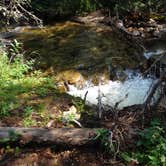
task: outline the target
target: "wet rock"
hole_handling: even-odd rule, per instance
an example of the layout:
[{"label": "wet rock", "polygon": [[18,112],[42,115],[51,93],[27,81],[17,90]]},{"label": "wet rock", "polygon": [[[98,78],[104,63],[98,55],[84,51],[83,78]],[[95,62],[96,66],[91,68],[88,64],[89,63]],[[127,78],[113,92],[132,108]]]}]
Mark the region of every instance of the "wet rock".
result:
[{"label": "wet rock", "polygon": [[155,29],[153,27],[149,27],[145,29],[147,30],[145,31],[149,32],[153,32]]},{"label": "wet rock", "polygon": [[159,30],[157,29],[153,32],[153,36],[157,37],[161,37],[161,34]]},{"label": "wet rock", "polygon": [[141,33],[145,32],[144,31],[144,29],[145,28],[142,27],[138,28],[138,31]]},{"label": "wet rock", "polygon": [[149,25],[152,26],[157,26],[157,24],[155,20],[151,18],[150,18],[148,22]]},{"label": "wet rock", "polygon": [[141,33],[137,30],[134,30],[133,33],[134,36],[139,36],[140,34]]},{"label": "wet rock", "polygon": [[75,68],[78,70],[86,70],[84,71],[88,70],[86,71],[90,70],[92,70],[90,69],[94,67],[94,65],[87,66],[83,64],[79,64],[81,65],[77,65],[79,66]]},{"label": "wet rock", "polygon": [[117,20],[116,25],[118,28],[122,28],[123,30],[124,26],[123,21],[121,20]]},{"label": "wet rock", "polygon": [[133,29],[134,28],[130,27],[126,30],[128,30],[128,32],[133,32]]},{"label": "wet rock", "polygon": [[104,71],[102,75],[94,75],[91,80],[94,85],[99,85],[99,83],[102,85],[108,83],[108,80],[110,80],[110,73],[109,75],[108,71]]},{"label": "wet rock", "polygon": [[62,116],[64,121],[70,122],[69,121],[79,120],[81,115],[79,114],[75,106],[71,106],[69,109],[69,111],[64,111]]},{"label": "wet rock", "polygon": [[77,72],[79,71],[70,70],[66,70],[68,71],[64,71],[57,75],[56,78],[56,82],[58,82],[59,86],[58,86],[61,91],[67,91],[67,84],[71,84],[76,86],[78,88],[82,88],[84,86],[85,82],[85,80],[81,73]]},{"label": "wet rock", "polygon": [[163,96],[158,105],[158,107],[164,108],[161,110],[166,110],[166,95],[164,98]]},{"label": "wet rock", "polygon": [[81,16],[79,17],[73,17],[72,20],[77,22],[80,23],[86,24],[94,26],[97,25],[104,20],[105,16],[103,14],[100,10],[93,12],[90,14],[86,16],[82,17]]},{"label": "wet rock", "polygon": [[67,92],[68,90],[68,89],[64,82],[62,80],[60,83],[59,81],[56,85],[56,88],[61,92]]},{"label": "wet rock", "polygon": [[145,34],[143,33],[141,33],[141,37],[144,38],[145,38]]},{"label": "wet rock", "polygon": [[126,80],[127,76],[127,74],[123,71],[118,71],[117,70],[116,75],[117,80],[122,81],[122,82]]}]

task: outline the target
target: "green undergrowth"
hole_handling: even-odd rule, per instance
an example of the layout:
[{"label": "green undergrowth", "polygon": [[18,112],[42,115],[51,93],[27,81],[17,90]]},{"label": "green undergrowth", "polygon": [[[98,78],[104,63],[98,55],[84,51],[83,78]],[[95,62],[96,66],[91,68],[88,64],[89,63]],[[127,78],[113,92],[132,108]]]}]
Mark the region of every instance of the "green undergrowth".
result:
[{"label": "green undergrowth", "polygon": [[22,100],[36,95],[41,97],[45,96],[54,89],[54,85],[52,80],[48,77],[43,77],[40,72],[41,71],[33,71],[33,62],[32,60],[28,61],[25,60],[23,52],[19,43],[15,40],[11,45],[10,50],[8,51],[3,51],[1,48],[0,55],[0,107],[0,118],[2,118],[8,116],[12,113],[11,111],[18,108],[22,106]]},{"label": "green undergrowth", "polygon": [[136,144],[135,151],[125,152],[121,154],[122,159],[126,161],[128,163],[132,161],[135,161],[141,165],[152,166],[166,166],[166,130],[165,125],[160,123],[159,121],[155,119],[156,120],[152,120],[150,126],[146,128],[142,131],[139,134],[139,138]]}]

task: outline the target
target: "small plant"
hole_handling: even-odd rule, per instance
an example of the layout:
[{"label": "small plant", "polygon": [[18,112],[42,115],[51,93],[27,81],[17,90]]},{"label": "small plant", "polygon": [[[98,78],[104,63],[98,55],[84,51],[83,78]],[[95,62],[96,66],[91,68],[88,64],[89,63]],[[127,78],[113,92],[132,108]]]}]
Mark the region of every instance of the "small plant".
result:
[{"label": "small plant", "polygon": [[61,116],[61,121],[67,124],[73,123],[73,122],[77,124],[78,126],[82,127],[82,126],[78,120],[80,119],[80,115],[77,111],[77,109],[73,106],[68,110],[70,111],[64,111],[62,117]]},{"label": "small plant", "polygon": [[34,119],[33,120],[31,116],[24,118],[23,121],[23,126],[28,127],[36,125],[36,121]]},{"label": "small plant", "polygon": [[16,155],[20,153],[21,151],[21,150],[18,146],[14,147],[12,147],[9,145],[7,145],[4,149],[4,153],[12,153],[13,154],[14,153]]},{"label": "small plant", "polygon": [[13,55],[9,58],[12,60],[13,60],[14,56],[18,56],[22,51],[22,43],[18,42],[15,38],[12,43],[10,45],[10,54],[11,54]]},{"label": "small plant", "polygon": [[10,130],[9,133],[9,140],[14,141],[16,141],[19,137],[20,136],[19,133],[16,132],[12,130]]},{"label": "small plant", "polygon": [[65,121],[70,122],[72,122],[75,118],[76,120],[76,115],[73,113],[69,114],[68,114],[64,117],[63,118]]},{"label": "small plant", "polygon": [[1,142],[6,143],[10,141],[15,141],[20,138],[18,137],[20,136],[19,133],[16,132],[12,130],[11,130],[7,133],[9,134],[9,138],[4,138],[6,139],[1,140]]},{"label": "small plant", "polygon": [[48,90],[46,88],[42,87],[36,90],[36,95],[37,93],[40,97],[44,97],[48,95],[47,94]]},{"label": "small plant", "polygon": [[96,136],[94,139],[95,140],[99,140],[101,144],[101,146],[104,150],[105,152],[110,153],[111,151],[111,145],[112,147],[109,137],[110,135],[109,130],[105,129],[97,129],[96,132],[97,135]]},{"label": "small plant", "polygon": [[5,153],[14,153],[14,150],[11,146],[7,145],[5,149]]},{"label": "small plant", "polygon": [[14,151],[16,155],[20,153],[21,151],[21,150],[17,145],[15,148],[15,151]]},{"label": "small plant", "polygon": [[85,109],[86,105],[86,99],[88,92],[88,90],[85,94],[83,101],[82,99],[78,97],[72,100],[73,105],[75,106],[78,111],[78,112],[82,113],[85,112],[86,108]]},{"label": "small plant", "polygon": [[6,117],[10,115],[9,109],[10,107],[10,103],[6,102],[2,102],[4,101],[0,102],[0,117]]},{"label": "small plant", "polygon": [[73,105],[77,108],[77,110],[81,113],[85,111],[85,100],[83,100],[79,98],[74,98],[76,99],[72,100]]},{"label": "small plant", "polygon": [[24,115],[25,117],[29,117],[32,113],[34,111],[32,107],[31,106],[27,106],[24,111]]}]

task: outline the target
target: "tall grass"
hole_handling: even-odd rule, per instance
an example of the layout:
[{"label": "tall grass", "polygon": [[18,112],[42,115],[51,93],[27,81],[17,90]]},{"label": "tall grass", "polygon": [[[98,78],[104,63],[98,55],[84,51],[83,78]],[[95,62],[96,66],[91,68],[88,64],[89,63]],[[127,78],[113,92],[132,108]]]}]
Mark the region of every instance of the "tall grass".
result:
[{"label": "tall grass", "polygon": [[[44,77],[42,77],[40,71],[32,71],[33,67],[33,61],[26,61],[24,58],[24,54],[23,54],[21,49],[18,48],[15,43],[11,48],[9,51],[3,51],[1,48],[0,53],[0,118],[10,115],[11,111],[12,110],[17,108],[21,106],[21,94],[25,94],[27,93],[32,95],[33,94],[38,94],[45,95],[50,88],[53,88],[53,84],[50,78]],[[17,52],[13,52],[13,50],[12,49],[18,50]],[[11,61],[11,57],[12,55],[12,59]]]}]

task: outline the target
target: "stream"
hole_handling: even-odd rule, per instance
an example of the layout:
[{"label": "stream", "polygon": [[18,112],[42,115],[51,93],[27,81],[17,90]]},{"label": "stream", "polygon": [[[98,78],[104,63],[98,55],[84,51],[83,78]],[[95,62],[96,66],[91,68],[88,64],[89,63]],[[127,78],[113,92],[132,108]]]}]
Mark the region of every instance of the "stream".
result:
[{"label": "stream", "polygon": [[119,110],[123,109],[125,107],[144,103],[149,93],[151,87],[157,79],[151,77],[147,78],[143,78],[141,74],[139,73],[134,73],[131,71],[129,72],[128,73],[128,77],[124,82],[118,81],[113,81],[109,80],[106,84],[102,84],[97,86],[92,85],[94,84],[89,84],[89,86],[81,90],[78,89],[72,85],[70,85],[69,91],[68,93],[77,97],[81,97],[83,100],[87,92],[86,103],[92,105],[97,105],[99,96],[99,94],[101,98],[101,102],[104,108],[109,107],[115,108]]},{"label": "stream", "polygon": [[[107,107],[116,107],[121,110],[125,107],[144,103],[149,93],[151,88],[157,79],[153,74],[148,75],[148,77],[143,77],[138,66],[142,63],[146,62],[149,58],[164,54],[166,50],[165,40],[161,41],[147,42],[145,44],[147,50],[143,53],[137,48],[116,37],[116,36],[109,27],[102,27],[89,26],[68,21],[63,23],[58,23],[54,25],[45,27],[41,29],[29,28],[23,28],[21,33],[17,34],[17,40],[18,40],[24,43],[24,48],[26,51],[27,58],[35,58],[37,67],[45,71],[51,71],[51,73],[55,78],[56,83],[66,81],[69,83],[67,93],[74,96],[84,98],[87,92],[86,100],[87,104],[93,105],[97,105],[99,101],[99,96],[103,106]],[[81,81],[81,86],[79,85]]]}]

